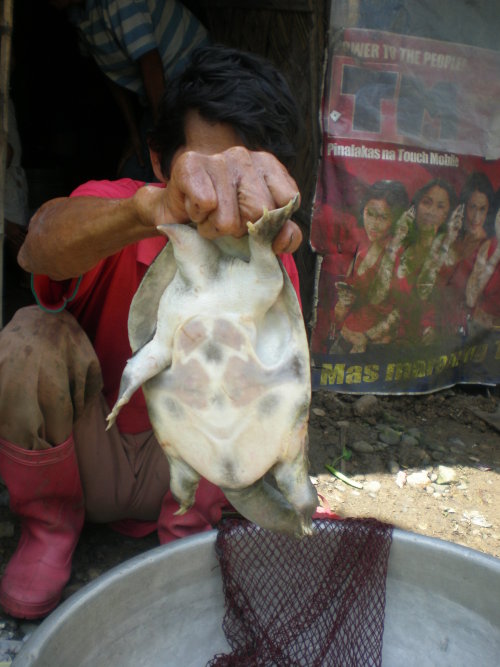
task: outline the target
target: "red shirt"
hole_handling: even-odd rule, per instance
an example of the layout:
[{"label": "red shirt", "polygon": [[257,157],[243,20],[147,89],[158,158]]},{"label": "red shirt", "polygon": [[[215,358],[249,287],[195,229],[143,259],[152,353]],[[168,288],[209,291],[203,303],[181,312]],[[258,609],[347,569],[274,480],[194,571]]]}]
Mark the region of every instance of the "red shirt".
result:
[{"label": "red shirt", "polygon": [[[497,265],[491,277],[484,287],[482,292],[478,298],[476,307],[492,317],[496,326],[498,326],[499,320],[500,286],[500,272]],[[487,259],[490,259],[491,256],[496,249],[499,241],[494,237],[490,242],[487,253]]]},{"label": "red shirt", "polygon": [[[55,281],[44,275],[34,275],[34,289],[39,305],[44,309],[56,312],[65,308],[76,318],[90,339],[101,364],[104,383],[103,393],[110,408],[116,402],[122,373],[126,363],[132,354],[128,338],[127,320],[131,301],[147,269],[167,242],[165,237],[153,237],[128,246],[117,253],[99,262],[96,266],[81,277],[63,281]],[[117,199],[130,197],[145,183],[128,179],[122,179],[117,181],[91,181],[77,188],[70,196],[92,196]],[[140,389],[133,395],[128,404],[121,409],[117,419],[118,428],[124,433],[138,433],[151,429],[143,394]],[[281,259],[296,291],[299,296],[298,274],[292,255],[282,255]]]}]

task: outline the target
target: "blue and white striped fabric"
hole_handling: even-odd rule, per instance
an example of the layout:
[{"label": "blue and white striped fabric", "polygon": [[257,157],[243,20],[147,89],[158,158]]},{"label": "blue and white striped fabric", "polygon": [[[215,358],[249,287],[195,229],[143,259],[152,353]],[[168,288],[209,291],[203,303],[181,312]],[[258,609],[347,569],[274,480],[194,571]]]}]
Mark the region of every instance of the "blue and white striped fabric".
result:
[{"label": "blue and white striped fabric", "polygon": [[176,0],[87,0],[84,8],[74,9],[70,16],[72,21],[83,34],[84,42],[103,73],[120,86],[124,87],[141,96],[146,96],[137,60],[152,49],[157,48],[161,56],[166,80],[174,73],[183,68],[192,49],[209,42],[206,30],[185,6]]}]

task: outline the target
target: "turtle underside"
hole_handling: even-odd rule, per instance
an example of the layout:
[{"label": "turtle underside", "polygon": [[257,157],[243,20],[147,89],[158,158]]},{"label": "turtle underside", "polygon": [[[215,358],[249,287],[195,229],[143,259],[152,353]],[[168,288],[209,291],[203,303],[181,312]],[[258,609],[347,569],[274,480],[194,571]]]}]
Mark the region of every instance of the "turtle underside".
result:
[{"label": "turtle underside", "polygon": [[221,488],[231,504],[244,516],[265,528],[300,536],[311,532],[311,517],[317,505],[317,495],[308,475],[307,428],[311,393],[308,345],[300,307],[292,284],[271,248],[272,240],[298,205],[298,195],[284,208],[265,213],[256,224],[248,223],[249,234],[241,239],[225,237],[210,241],[201,237],[193,226],[173,224],[160,227],[170,241],[146,274],[132,302],[129,317],[129,337],[134,354],[124,369],[118,399],[108,419],[110,425],[135,391],[142,385],[153,430],[170,463],[172,492],[180,504],[179,512],[185,512],[192,504],[201,475]]}]

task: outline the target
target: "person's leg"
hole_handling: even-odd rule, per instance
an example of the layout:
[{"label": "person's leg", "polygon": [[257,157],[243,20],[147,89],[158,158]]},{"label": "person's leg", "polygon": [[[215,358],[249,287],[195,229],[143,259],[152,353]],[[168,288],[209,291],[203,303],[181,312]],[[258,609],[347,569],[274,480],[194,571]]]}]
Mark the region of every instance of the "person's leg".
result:
[{"label": "person's leg", "polygon": [[179,504],[169,489],[170,479],[168,460],[151,430],[137,435],[121,434],[115,424],[107,431],[106,417],[110,410],[102,394],[88,406],[83,418],[74,424],[73,433],[84,493],[87,520],[97,523],[109,523],[113,529],[132,537],[141,537],[157,529],[159,540],[161,544],[213,528],[220,521],[223,510],[233,511],[221,490],[201,477],[196,494],[194,506],[182,515],[178,514]]},{"label": "person's leg", "polygon": [[133,435],[120,433],[115,425],[106,431],[106,417],[110,409],[102,395],[90,404],[84,417],[75,423],[73,432],[84,493],[87,520],[97,523],[117,522],[126,519],[155,522],[154,529],[159,515],[163,497],[169,488],[169,467],[166,457],[151,431]]},{"label": "person's leg", "polygon": [[35,307],[20,309],[0,334],[0,474],[9,491],[11,510],[21,517],[21,538],[0,582],[0,601],[6,612],[18,617],[35,618],[45,615],[56,606],[71,572],[71,562],[84,520],[83,496],[72,434],[73,422],[85,412],[86,405],[101,391],[102,381],[99,363],[88,339],[74,319],[66,313],[48,314]]},{"label": "person's leg", "polygon": [[101,396],[90,405],[83,418],[74,425],[74,438],[84,493],[87,519],[99,523],[110,522],[113,528],[130,536],[140,537],[157,528],[160,544],[211,529],[220,521],[223,509],[231,509],[221,489],[201,477],[196,494],[194,506],[182,515],[178,514],[179,504],[169,489],[170,476],[167,458],[151,431],[134,435],[119,434],[116,425],[106,432],[106,418],[110,408]]}]

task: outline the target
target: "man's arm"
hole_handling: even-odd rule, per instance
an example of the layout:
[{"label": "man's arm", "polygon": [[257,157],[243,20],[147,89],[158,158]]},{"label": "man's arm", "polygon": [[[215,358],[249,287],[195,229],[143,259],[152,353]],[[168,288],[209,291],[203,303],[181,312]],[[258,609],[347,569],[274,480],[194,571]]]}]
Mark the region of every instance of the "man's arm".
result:
[{"label": "man's arm", "polygon": [[[129,199],[104,199],[92,197],[61,198],[49,201],[41,207],[31,220],[27,237],[18,256],[19,264],[28,272],[46,275],[57,281],[78,276],[96,265],[98,261],[115,253],[127,245],[158,234],[157,225],[191,220],[197,224],[200,234],[208,238],[226,235],[241,236],[247,232],[246,221],[256,221],[262,214],[263,206],[270,209],[285,205],[298,191],[297,185],[280,162],[269,153],[251,152],[239,146],[214,155],[208,155],[189,151],[179,156],[173,163],[171,177],[166,187],[143,186]],[[299,226],[288,220],[272,245],[276,253],[293,252],[299,247],[302,237]]]},{"label": "man's arm", "polygon": [[156,227],[142,223],[138,213],[135,196],[127,199],[108,199],[93,197],[60,198],[49,201],[38,210],[30,222],[27,238],[18,255],[18,261],[22,268],[29,272],[46,275],[55,280],[62,280],[79,276],[96,265],[98,261],[115,253],[127,245],[157,234]]}]

